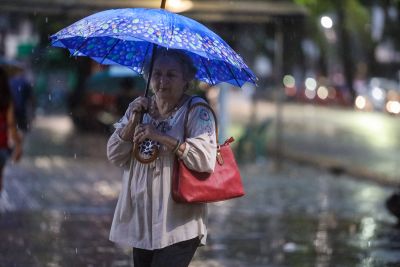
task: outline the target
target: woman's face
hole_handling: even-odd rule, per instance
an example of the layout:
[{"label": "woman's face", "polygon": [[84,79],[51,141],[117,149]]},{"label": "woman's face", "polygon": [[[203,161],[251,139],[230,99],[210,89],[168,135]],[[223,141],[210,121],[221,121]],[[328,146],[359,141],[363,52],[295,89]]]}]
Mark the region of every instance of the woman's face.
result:
[{"label": "woman's face", "polygon": [[151,80],[151,86],[154,92],[158,98],[162,98],[166,100],[176,101],[176,100],[180,99],[184,92],[188,81],[184,78],[183,71],[181,64],[177,62],[174,58],[166,56],[161,56],[155,60]]}]

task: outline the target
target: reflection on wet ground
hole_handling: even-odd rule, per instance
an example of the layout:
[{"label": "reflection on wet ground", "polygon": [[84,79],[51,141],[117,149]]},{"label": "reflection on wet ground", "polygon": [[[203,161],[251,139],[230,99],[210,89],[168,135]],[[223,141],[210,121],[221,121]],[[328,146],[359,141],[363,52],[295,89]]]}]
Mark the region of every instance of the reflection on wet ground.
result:
[{"label": "reflection on wet ground", "polygon": [[294,165],[285,165],[285,170],[279,174],[268,173],[263,166],[248,166],[243,167],[248,195],[244,198],[213,207],[217,218],[211,216],[211,249],[201,252],[199,257],[231,259],[229,263],[221,266],[360,266],[400,266],[400,231],[393,228],[393,221],[383,207],[383,202],[389,190],[369,183],[361,182],[345,177],[335,177],[317,170]]},{"label": "reflection on wet ground", "polygon": [[129,266],[129,258],[124,250],[113,246],[107,239],[110,220],[109,214],[79,214],[67,213],[59,211],[27,211],[23,212],[18,212],[2,213],[0,223],[2,240],[0,262],[0,266]]},{"label": "reflection on wet ground", "polygon": [[[334,176],[324,171],[290,163],[285,163],[281,172],[273,172],[266,163],[246,164],[241,167],[247,195],[239,199],[209,205],[209,241],[207,246],[198,250],[190,267],[245,267],[272,266],[290,267],[294,266],[343,267],[400,266],[400,231],[392,227],[395,221],[384,208],[384,201],[393,189],[343,176]],[[120,171],[105,160],[105,136],[69,133],[68,137],[58,136],[59,143],[48,142],[45,150],[34,144],[45,144],[55,133],[38,129],[31,134],[32,143],[20,165],[7,165],[5,187],[0,202],[0,266],[131,266],[130,248],[121,248],[107,240],[113,211],[120,185]]]}]

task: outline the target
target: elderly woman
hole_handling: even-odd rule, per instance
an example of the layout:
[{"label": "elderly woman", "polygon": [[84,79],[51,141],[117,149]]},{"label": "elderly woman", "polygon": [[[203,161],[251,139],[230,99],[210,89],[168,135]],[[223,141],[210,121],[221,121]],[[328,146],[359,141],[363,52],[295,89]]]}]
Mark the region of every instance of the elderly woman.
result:
[{"label": "elderly woman", "polygon": [[[154,94],[151,98],[139,97],[133,101],[120,121],[115,124],[116,129],[108,141],[107,150],[109,160],[123,169],[122,189],[117,204],[111,229],[110,240],[133,247],[134,267],[150,266],[177,267],[188,266],[198,246],[206,244],[207,230],[207,209],[206,204],[184,204],[175,202],[171,195],[171,183],[174,161],[176,157],[182,159],[186,166],[191,169],[202,172],[212,172],[215,164],[217,146],[216,142],[215,125],[211,112],[206,108],[197,106],[188,114],[187,137],[183,141],[184,125],[184,118],[189,106],[203,100],[197,97],[193,98],[187,94],[187,90],[194,77],[196,70],[190,58],[178,50],[168,49],[159,49],[156,54],[150,85]],[[160,143],[159,155],[156,160],[148,164],[144,164],[135,159],[132,155],[133,146],[144,141],[146,138]],[[143,123],[139,123],[140,112],[149,111],[144,115]]]}]

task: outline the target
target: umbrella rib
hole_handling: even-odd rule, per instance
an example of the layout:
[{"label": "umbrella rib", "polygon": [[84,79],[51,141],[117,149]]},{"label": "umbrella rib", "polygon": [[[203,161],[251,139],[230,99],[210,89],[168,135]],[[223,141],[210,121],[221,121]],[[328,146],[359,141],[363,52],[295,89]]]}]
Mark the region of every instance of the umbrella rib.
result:
[{"label": "umbrella rib", "polygon": [[211,82],[212,85],[216,85],[215,84],[209,71],[205,63],[204,64],[204,60],[202,56],[199,56],[202,63]]},{"label": "umbrella rib", "polygon": [[120,40],[121,39],[117,39],[115,42],[104,57],[102,59],[100,64],[103,64],[104,61],[112,51],[116,45],[117,45]]},{"label": "umbrella rib", "polygon": [[228,68],[231,74],[235,80],[238,86],[241,87],[240,84],[236,78],[236,77],[231,68],[230,64],[229,64],[225,61],[223,61]]},{"label": "umbrella rib", "polygon": [[256,84],[256,80],[254,79],[252,75],[250,75],[248,71],[244,68],[243,69],[244,71],[251,80],[252,81]]},{"label": "umbrella rib", "polygon": [[89,40],[89,36],[88,38],[87,36],[80,46],[76,49],[75,49],[74,53],[71,54],[70,57],[77,56],[76,53],[78,52],[82,53],[79,51]]}]

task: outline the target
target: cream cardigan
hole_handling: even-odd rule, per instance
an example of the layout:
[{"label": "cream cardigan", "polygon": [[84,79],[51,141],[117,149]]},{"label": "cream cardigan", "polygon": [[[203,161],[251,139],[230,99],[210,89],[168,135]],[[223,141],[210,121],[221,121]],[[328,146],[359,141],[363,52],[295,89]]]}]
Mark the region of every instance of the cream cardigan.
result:
[{"label": "cream cardigan", "polygon": [[[174,157],[173,153],[161,145],[159,157],[153,162],[149,164],[143,164],[137,161],[132,155],[133,142],[122,140],[119,135],[119,130],[125,126],[128,121],[126,113],[119,122],[115,124],[116,130],[108,140],[107,149],[107,154],[110,161],[123,169],[122,187],[115,211],[110,233],[110,240],[117,243],[143,249],[159,249],[175,243],[199,237],[203,246],[206,242],[207,234],[207,204],[183,204],[175,202],[171,196],[171,180]],[[182,158],[187,167],[197,171],[210,172],[214,169],[217,146],[216,142],[214,118],[208,109],[200,106],[190,112],[188,122],[188,138],[183,140],[184,117],[188,107],[188,100],[167,121],[167,127],[163,127],[166,134],[186,143],[186,148]],[[144,117],[145,123],[155,122],[147,113]],[[194,98],[192,104],[205,101],[199,98]]]}]

